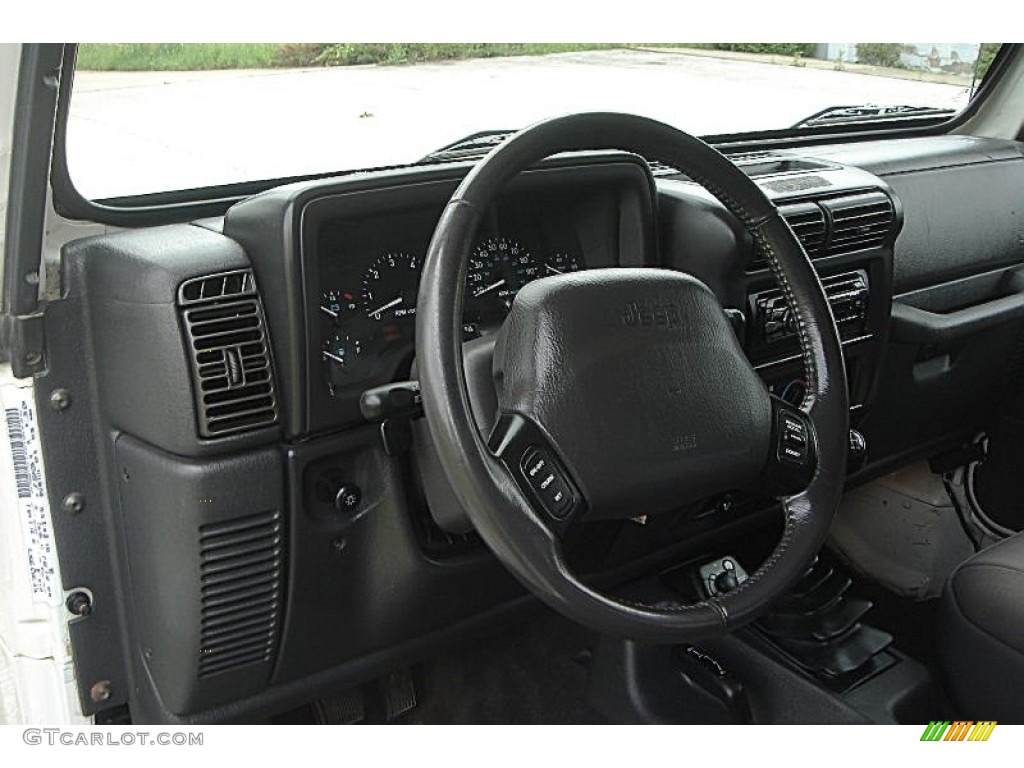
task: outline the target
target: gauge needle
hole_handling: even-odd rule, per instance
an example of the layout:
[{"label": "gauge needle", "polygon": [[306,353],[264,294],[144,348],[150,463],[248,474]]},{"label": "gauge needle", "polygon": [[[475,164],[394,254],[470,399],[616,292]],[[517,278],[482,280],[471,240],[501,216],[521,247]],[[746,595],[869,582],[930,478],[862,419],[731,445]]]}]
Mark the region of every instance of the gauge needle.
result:
[{"label": "gauge needle", "polygon": [[403,297],[400,296],[395,299],[382,306],[375,310],[368,313],[368,316],[372,317],[375,316],[380,317],[381,313],[403,302]]},{"label": "gauge needle", "polygon": [[553,267],[549,264],[545,264],[545,268],[552,272],[552,273],[560,275],[565,273],[564,272]]},{"label": "gauge needle", "polygon": [[320,305],[320,309],[333,318],[338,319],[339,313],[330,309],[330,308]]},{"label": "gauge needle", "polygon": [[474,293],[474,297],[478,297],[483,295],[505,284],[506,280],[502,279]]},{"label": "gauge needle", "polygon": [[342,358],[327,351],[323,351],[322,354],[326,357],[340,364],[345,364],[346,361]]}]

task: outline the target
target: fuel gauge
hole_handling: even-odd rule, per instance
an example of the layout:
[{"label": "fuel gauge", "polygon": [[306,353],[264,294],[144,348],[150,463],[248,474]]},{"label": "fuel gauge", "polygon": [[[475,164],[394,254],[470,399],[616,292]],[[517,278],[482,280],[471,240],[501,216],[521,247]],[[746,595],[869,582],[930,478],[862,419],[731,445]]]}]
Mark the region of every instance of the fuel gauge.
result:
[{"label": "fuel gauge", "polygon": [[366,360],[363,356],[365,342],[357,335],[342,328],[328,336],[322,347],[321,354],[328,372],[328,382],[331,387],[358,379],[364,373],[363,369]]}]

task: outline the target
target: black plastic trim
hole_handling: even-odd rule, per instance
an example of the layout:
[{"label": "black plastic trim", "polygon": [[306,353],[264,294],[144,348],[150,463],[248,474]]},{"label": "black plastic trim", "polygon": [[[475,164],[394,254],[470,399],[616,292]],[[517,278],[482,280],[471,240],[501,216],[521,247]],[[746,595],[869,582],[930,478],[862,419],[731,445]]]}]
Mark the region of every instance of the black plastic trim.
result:
[{"label": "black plastic trim", "polygon": [[[899,298],[893,303],[891,333],[893,342],[919,344],[945,344],[1020,318],[1024,315],[1024,266],[1002,271],[997,288],[1003,288],[994,296],[989,296],[952,311],[943,311],[913,304],[913,298],[909,301]],[[917,294],[927,296],[928,291],[918,291]],[[958,284],[970,281],[961,279]]]}]

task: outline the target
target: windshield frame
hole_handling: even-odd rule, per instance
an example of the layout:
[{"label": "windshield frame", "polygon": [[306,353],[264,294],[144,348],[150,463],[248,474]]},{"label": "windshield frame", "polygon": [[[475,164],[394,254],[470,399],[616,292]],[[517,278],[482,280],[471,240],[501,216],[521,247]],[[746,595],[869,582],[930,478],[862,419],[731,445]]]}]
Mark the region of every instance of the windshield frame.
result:
[{"label": "windshield frame", "polygon": [[[93,200],[82,195],[72,182],[66,154],[66,139],[78,44],[66,43],[63,51],[50,177],[55,211],[66,218],[124,227],[135,227],[184,222],[223,215],[232,205],[248,197],[285,184],[343,177],[357,173],[424,167],[414,162],[389,166],[337,170],[278,178],[253,180],[220,185]],[[1007,67],[1007,63],[1024,43],[1003,43],[967,105],[952,117],[889,119],[799,129],[787,128],[699,137],[723,153],[804,147],[817,145],[940,135],[950,132],[971,118],[989,95]]]}]

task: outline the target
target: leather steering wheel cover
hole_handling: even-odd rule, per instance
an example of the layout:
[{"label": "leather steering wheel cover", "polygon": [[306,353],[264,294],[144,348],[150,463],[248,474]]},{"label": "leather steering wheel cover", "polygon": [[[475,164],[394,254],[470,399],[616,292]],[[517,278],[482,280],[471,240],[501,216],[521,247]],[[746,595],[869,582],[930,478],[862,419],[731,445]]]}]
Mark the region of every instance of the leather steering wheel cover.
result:
[{"label": "leather steering wheel cover", "polygon": [[[723,633],[753,619],[796,580],[820,548],[842,491],[847,435],[848,407],[840,343],[831,311],[815,271],[797,239],[767,197],[740,169],[699,139],[647,118],[611,113],[591,113],[552,119],[528,128],[497,147],[467,175],[444,210],[427,253],[418,298],[416,350],[425,415],[440,460],[453,489],[480,535],[503,564],[527,587],[556,610],[602,633],[661,643],[692,641]],[[462,309],[467,258],[481,217],[505,183],[521,171],[558,152],[610,148],[630,150],[675,167],[707,188],[741,221],[764,250],[796,320],[808,384],[804,405],[817,431],[819,463],[814,477],[805,492],[784,501],[785,527],[779,543],[761,567],[733,592],[691,605],[644,605],[600,594],[579,581],[565,565],[559,542],[526,502],[511,477],[486,446],[472,415],[462,363]]]}]

